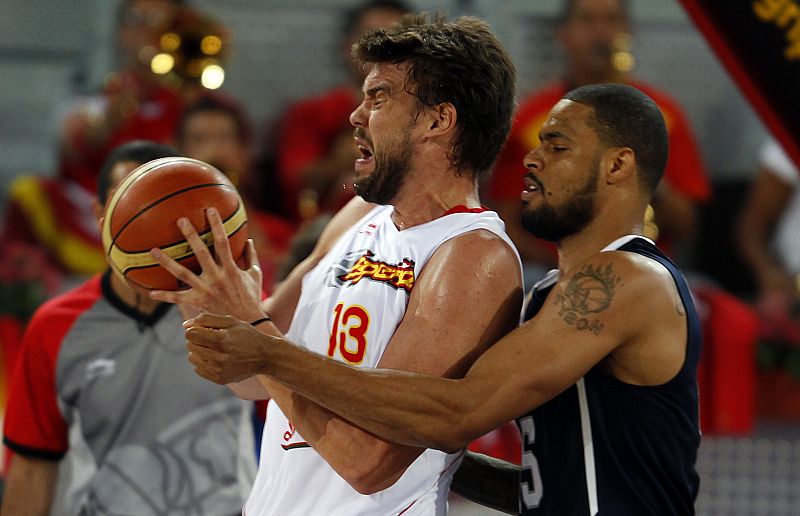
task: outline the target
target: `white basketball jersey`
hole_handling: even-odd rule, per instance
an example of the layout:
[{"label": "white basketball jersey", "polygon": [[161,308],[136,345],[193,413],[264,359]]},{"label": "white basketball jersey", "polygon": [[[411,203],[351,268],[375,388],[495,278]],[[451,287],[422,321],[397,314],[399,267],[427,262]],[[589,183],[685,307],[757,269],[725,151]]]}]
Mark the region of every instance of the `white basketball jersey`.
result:
[{"label": "white basketball jersey", "polygon": [[[312,351],[360,367],[375,368],[404,315],[415,281],[436,249],[445,241],[469,231],[484,229],[500,236],[513,248],[499,217],[492,211],[451,213],[421,225],[399,231],[391,220],[393,206],[381,206],[375,208],[344,234],[319,264],[304,277],[302,292],[286,338]],[[444,515],[447,511],[447,497],[452,476],[459,465],[463,453],[451,454],[429,449],[422,453],[393,486],[373,495],[360,495],[328,465],[291,425],[276,403],[270,403],[263,435],[259,472],[244,511],[245,516],[270,515],[343,515]],[[430,343],[420,343],[421,354]]]}]

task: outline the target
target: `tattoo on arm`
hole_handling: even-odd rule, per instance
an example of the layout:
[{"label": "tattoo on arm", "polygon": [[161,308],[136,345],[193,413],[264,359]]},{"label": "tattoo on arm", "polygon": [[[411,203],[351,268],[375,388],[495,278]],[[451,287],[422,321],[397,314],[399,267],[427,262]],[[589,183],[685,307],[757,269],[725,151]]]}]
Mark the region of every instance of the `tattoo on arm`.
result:
[{"label": "tattoo on arm", "polygon": [[505,461],[473,452],[467,452],[452,481],[451,489],[465,498],[476,503],[509,514],[518,514],[519,504],[518,499],[519,479],[520,467]]},{"label": "tattoo on arm", "polygon": [[559,307],[559,316],[569,325],[579,330],[586,330],[598,335],[604,326],[593,314],[600,314],[609,308],[616,291],[616,287],[620,280],[614,273],[611,265],[594,267],[590,263],[572,277],[564,288],[564,292],[556,296],[555,302]]}]

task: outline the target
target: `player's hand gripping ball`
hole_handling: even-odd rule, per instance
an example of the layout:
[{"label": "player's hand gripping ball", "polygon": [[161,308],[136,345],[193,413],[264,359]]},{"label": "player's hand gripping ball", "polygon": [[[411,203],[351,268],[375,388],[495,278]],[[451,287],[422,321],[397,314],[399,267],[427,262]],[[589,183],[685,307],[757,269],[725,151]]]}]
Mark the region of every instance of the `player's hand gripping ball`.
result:
[{"label": "player's hand gripping ball", "polygon": [[107,205],[102,230],[103,245],[112,269],[130,283],[147,289],[168,290],[179,290],[183,288],[173,276],[159,265],[148,253],[153,248],[159,248],[167,255],[196,273],[201,270],[194,254],[175,223],[181,217],[186,217],[197,230],[204,244],[213,247],[213,238],[204,212],[212,206],[218,210],[228,237],[233,257],[237,260],[241,257],[248,239],[247,218],[242,200],[236,189],[223,173],[205,162],[183,157],[170,157],[151,161],[135,169],[119,184]]}]

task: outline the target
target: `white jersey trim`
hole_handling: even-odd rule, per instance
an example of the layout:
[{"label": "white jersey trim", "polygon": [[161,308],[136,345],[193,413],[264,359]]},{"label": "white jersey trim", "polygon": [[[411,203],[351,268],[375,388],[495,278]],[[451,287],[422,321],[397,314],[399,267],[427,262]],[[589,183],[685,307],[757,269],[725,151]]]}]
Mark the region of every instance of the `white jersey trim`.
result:
[{"label": "white jersey trim", "polygon": [[594,450],[590,416],[584,378],[581,378],[576,384],[577,388],[583,445],[585,474],[588,500],[589,506],[589,515],[594,516],[599,512],[598,501],[596,471]]}]

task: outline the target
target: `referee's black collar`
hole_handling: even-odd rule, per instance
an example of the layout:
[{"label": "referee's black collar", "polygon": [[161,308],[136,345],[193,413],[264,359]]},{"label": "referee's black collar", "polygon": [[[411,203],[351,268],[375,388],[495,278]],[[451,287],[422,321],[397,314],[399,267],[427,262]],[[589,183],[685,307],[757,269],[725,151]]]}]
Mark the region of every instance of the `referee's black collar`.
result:
[{"label": "referee's black collar", "polygon": [[165,316],[173,306],[168,303],[159,303],[151,314],[144,314],[137,310],[135,306],[130,305],[124,301],[115,293],[111,286],[111,277],[112,271],[108,268],[103,274],[101,282],[102,293],[111,305],[125,315],[141,324],[149,326],[153,326]]}]

